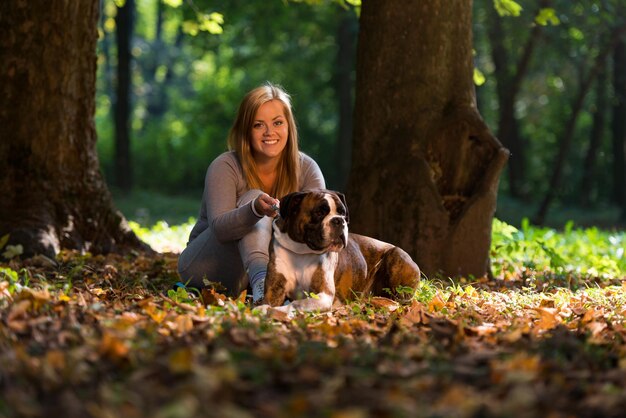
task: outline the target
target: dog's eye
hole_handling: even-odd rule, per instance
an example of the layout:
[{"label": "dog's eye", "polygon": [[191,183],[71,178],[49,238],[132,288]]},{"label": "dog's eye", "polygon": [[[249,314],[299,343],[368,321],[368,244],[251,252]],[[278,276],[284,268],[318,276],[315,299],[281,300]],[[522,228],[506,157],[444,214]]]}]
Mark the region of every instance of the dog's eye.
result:
[{"label": "dog's eye", "polygon": [[330,210],[329,208],[324,206],[321,206],[316,208],[313,212],[313,216],[314,220],[319,221],[321,220],[328,214]]}]

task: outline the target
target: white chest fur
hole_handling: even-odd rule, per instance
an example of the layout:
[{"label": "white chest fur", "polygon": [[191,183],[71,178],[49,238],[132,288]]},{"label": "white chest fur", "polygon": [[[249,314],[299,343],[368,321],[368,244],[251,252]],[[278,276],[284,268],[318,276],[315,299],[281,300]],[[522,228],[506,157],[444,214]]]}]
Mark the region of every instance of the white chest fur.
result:
[{"label": "white chest fur", "polygon": [[274,237],[273,246],[276,271],[284,276],[287,281],[286,286],[286,295],[290,300],[300,299],[306,296],[310,291],[313,278],[322,274],[324,282],[324,288],[330,291],[334,297],[334,274],[338,261],[338,252],[323,252],[310,249],[306,244],[295,242],[286,234],[281,233],[277,226],[274,223]]}]

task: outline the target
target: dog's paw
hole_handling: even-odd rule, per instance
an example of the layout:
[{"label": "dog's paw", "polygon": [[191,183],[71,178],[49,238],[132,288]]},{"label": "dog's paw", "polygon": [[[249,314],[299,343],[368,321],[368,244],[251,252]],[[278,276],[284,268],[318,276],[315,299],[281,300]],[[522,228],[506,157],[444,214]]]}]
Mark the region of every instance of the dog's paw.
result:
[{"label": "dog's paw", "polygon": [[290,303],[289,305],[285,305],[278,307],[273,307],[268,310],[268,316],[274,319],[282,321],[287,321],[291,320],[295,316],[297,312]]},{"label": "dog's paw", "polygon": [[268,304],[261,304],[263,305],[258,305],[253,308],[252,311],[253,314],[267,315],[269,310],[272,309],[270,305]]}]

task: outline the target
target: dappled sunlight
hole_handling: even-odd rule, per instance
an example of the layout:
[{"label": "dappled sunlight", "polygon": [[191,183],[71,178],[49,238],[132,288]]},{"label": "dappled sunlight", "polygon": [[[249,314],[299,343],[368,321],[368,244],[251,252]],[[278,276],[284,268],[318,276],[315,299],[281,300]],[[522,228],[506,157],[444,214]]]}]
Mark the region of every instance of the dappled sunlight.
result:
[{"label": "dappled sunlight", "polygon": [[190,233],[195,223],[195,219],[191,218],[189,221],[183,224],[170,226],[166,221],[158,221],[152,228],[143,227],[136,222],[132,221],[129,222],[130,227],[141,240],[147,243],[156,251],[162,253],[181,253],[185,247]]}]

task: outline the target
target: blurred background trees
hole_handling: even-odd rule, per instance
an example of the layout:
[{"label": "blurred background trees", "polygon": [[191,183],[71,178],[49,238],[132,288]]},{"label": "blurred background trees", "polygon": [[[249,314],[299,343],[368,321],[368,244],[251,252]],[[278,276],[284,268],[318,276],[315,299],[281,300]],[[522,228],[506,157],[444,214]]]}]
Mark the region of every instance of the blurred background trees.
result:
[{"label": "blurred background trees", "polygon": [[[267,80],[282,84],[292,95],[301,134],[301,148],[318,161],[331,188],[345,190],[350,163],[358,10],[351,2],[311,1],[269,1],[265,2],[193,0],[101,0],[97,110],[98,149],[105,177],[119,191],[151,190],[170,195],[187,195],[198,201],[206,168],[215,156],[226,149],[225,140],[239,100],[246,91]],[[512,152],[500,184],[499,207],[496,215],[516,224],[524,215],[545,222],[556,209],[582,207],[589,215],[585,220],[613,224],[626,217],[624,156],[626,137],[626,69],[625,46],[626,4],[619,0],[590,1],[576,0],[475,0],[473,24],[478,106],[489,127]],[[125,76],[129,82],[128,97],[124,92]],[[129,123],[124,125],[123,109]]]}]

